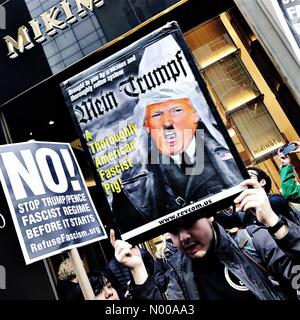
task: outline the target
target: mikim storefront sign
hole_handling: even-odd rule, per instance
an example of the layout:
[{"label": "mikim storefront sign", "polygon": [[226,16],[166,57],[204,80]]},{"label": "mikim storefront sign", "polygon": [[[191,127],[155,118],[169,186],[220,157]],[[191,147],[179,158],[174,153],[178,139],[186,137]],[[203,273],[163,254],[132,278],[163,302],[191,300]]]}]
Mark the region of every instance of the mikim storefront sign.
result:
[{"label": "mikim storefront sign", "polygon": [[[28,22],[30,28],[23,25],[18,28],[18,33],[16,39],[9,35],[3,37],[6,43],[8,51],[8,57],[13,59],[19,56],[19,53],[23,53],[25,49],[29,50],[35,46],[35,43],[41,43],[47,40],[47,36],[53,36],[57,34],[58,30],[64,30],[70,25],[76,23],[80,18],[84,18],[88,13],[88,11],[93,12],[95,8],[98,8],[104,5],[104,0],[74,0],[76,4],[76,12],[72,11],[71,5],[69,0],[63,0],[57,5],[44,12],[38,17]],[[33,39],[30,34],[30,29],[34,35]]]}]

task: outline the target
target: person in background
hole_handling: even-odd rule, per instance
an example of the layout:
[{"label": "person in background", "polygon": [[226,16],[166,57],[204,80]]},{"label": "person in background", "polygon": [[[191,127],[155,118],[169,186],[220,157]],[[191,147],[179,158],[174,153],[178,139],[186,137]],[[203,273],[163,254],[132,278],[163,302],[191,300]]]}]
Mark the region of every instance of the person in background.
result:
[{"label": "person in background", "polygon": [[[300,227],[282,217],[278,217],[271,207],[266,193],[259,183],[253,179],[248,179],[241,183],[242,186],[253,187],[243,191],[234,201],[240,205],[241,209],[245,211],[249,209],[255,210],[256,217],[263,227],[253,225],[247,228],[252,239],[253,244],[260,258],[263,265],[259,265],[248,255],[243,252],[219,224],[207,218],[199,218],[195,221],[182,220],[180,224],[169,230],[174,244],[187,255],[191,257],[193,262],[192,267],[195,277],[200,299],[211,300],[227,299],[232,300],[251,300],[255,299],[266,300],[297,299],[297,288],[293,288],[294,269],[300,262]],[[120,240],[116,240],[112,229],[111,234],[111,241],[114,247],[117,260],[130,268],[134,278],[135,286],[132,293],[140,299],[160,299],[161,295],[152,277],[149,277],[142,261],[140,253],[137,247],[133,247],[127,242]],[[269,275],[274,276],[280,285],[276,286],[269,279]]]},{"label": "person in background", "polygon": [[[107,272],[110,279],[113,279],[114,284],[116,288],[120,294],[124,299],[131,299],[131,291],[132,275],[129,268],[128,268],[119,262],[117,260],[114,256],[107,264],[106,267]],[[141,248],[140,250],[143,261],[147,269],[148,274],[153,275],[154,271],[154,260],[151,254],[145,249]]]},{"label": "person in background", "polygon": [[93,289],[95,296],[95,300],[120,300],[120,296],[115,288],[115,285],[112,284],[108,275],[108,274],[103,271],[98,270],[90,274],[89,275],[89,280]]},{"label": "person in background", "polygon": [[[84,300],[83,294],[76,276],[75,270],[72,262],[70,258],[66,258],[60,265],[58,272],[58,278],[57,289],[58,295],[60,300],[71,301],[80,301]],[[88,277],[95,295],[95,300],[119,300],[119,295],[110,282],[109,277],[105,272],[98,270],[98,271],[90,273]]]},{"label": "person in background", "polygon": [[290,202],[300,203],[300,185],[298,184],[297,177],[300,177],[300,162],[296,154],[300,152],[300,142],[292,141],[296,146],[296,149],[287,155],[285,157],[282,153],[282,147],[278,151],[279,160],[282,162],[282,166],[280,170],[281,187],[282,193]]},{"label": "person in background", "polygon": [[77,300],[80,295],[83,297],[78,281],[76,277],[76,273],[71,259],[70,258],[66,258],[66,259],[62,261],[59,267],[58,272],[57,292],[58,292],[59,299],[68,301]]},{"label": "person in background", "polygon": [[[258,181],[260,185],[265,191],[268,196],[269,201],[272,209],[278,216],[281,215],[293,222],[298,223],[298,220],[295,221],[295,218],[293,213],[286,198],[280,194],[271,194],[272,182],[271,178],[266,172],[261,169],[254,167],[248,167],[247,170],[249,175],[251,179]],[[219,212],[215,217],[216,221],[220,223],[224,228],[229,229],[236,227],[245,227],[249,225],[255,224],[260,225],[260,224],[255,215],[248,211],[246,212],[239,210],[236,211],[232,209],[230,210],[226,209]]]}]

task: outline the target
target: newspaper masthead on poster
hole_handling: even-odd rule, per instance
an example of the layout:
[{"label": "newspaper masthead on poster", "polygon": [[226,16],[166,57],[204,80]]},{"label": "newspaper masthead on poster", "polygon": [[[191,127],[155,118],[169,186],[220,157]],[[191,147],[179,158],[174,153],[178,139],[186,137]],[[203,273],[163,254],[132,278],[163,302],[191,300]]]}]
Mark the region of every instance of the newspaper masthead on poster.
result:
[{"label": "newspaper masthead on poster", "polygon": [[228,137],[199,73],[192,55],[176,22],[168,24],[61,84],[62,89],[85,148],[89,152],[98,180],[101,184],[109,202],[115,220],[123,240],[138,238],[142,240],[158,234],[177,219],[214,206],[242,191],[239,184],[243,179],[243,167],[235,149],[228,145]]}]

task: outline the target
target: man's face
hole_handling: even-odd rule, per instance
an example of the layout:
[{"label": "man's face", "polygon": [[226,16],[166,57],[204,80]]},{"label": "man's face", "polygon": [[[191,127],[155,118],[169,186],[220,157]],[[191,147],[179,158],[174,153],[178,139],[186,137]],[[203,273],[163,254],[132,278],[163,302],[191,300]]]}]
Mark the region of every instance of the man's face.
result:
[{"label": "man's face", "polygon": [[161,153],[167,155],[175,155],[183,152],[190,144],[195,134],[199,117],[191,103],[191,102],[187,97],[182,99],[171,99],[167,101],[148,105],[146,109],[145,126],[147,130],[150,134],[156,145],[156,146]]},{"label": "man's face", "polygon": [[112,286],[106,279],[105,281],[105,285],[99,293],[95,296],[95,300],[119,300],[119,298],[118,294],[114,288]]},{"label": "man's face", "polygon": [[209,250],[213,241],[214,237],[214,232],[210,220],[205,218],[200,218],[195,223],[188,227],[180,228],[176,231],[169,232],[172,240],[172,241],[179,249],[183,250],[184,253],[192,258],[200,258],[205,256]]}]

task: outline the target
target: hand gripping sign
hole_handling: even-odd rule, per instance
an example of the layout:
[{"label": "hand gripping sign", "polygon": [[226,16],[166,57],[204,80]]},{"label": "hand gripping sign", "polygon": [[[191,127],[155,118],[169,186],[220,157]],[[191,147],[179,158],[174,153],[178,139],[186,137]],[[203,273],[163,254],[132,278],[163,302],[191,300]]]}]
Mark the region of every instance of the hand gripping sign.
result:
[{"label": "hand gripping sign", "polygon": [[42,142],[29,142],[17,144],[5,145],[0,147],[0,176],[4,190],[10,209],[14,224],[26,263],[28,264],[56,254],[63,251],[97,241],[106,237],[105,231],[96,211],[71,148],[69,144]]}]

